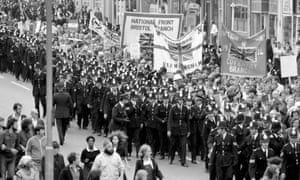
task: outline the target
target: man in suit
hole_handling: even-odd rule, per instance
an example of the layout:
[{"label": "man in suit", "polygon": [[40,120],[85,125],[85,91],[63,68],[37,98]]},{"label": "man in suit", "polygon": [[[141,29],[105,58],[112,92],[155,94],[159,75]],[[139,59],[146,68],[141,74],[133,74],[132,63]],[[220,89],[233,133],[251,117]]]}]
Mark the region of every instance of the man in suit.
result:
[{"label": "man in suit", "polygon": [[72,105],[72,100],[70,94],[66,92],[64,92],[64,84],[61,82],[60,81],[57,85],[58,92],[54,94],[53,103],[55,110],[55,115],[56,123],[58,131],[60,143],[62,146],[64,143],[65,135],[66,133],[68,124],[71,117]]},{"label": "man in suit", "polygon": [[43,72],[41,70],[38,64],[37,64],[35,68],[36,73],[34,74],[32,82],[33,88],[33,92],[32,92],[34,97],[35,107],[38,111],[39,116],[40,118],[40,110],[39,105],[40,107],[40,102],[41,102],[43,109],[43,117],[47,116],[46,115],[46,74]]},{"label": "man in suit", "polygon": [[130,109],[128,107],[126,108],[125,106],[128,102],[128,95],[126,94],[122,94],[121,96],[120,94],[119,102],[113,107],[112,112],[112,118],[109,125],[109,130],[110,132],[120,130],[127,132],[126,129],[127,124],[129,121],[128,116],[126,110]]}]

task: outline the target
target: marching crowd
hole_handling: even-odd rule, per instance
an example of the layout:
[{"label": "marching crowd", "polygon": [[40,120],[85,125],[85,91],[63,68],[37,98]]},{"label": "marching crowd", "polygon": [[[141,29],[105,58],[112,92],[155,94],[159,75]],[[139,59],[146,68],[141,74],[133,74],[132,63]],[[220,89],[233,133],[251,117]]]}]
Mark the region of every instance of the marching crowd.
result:
[{"label": "marching crowd", "polygon": [[[168,74],[163,66],[159,71],[154,71],[150,61],[129,59],[117,48],[111,48],[111,59],[106,59],[100,52],[104,50],[101,45],[91,50],[87,48],[87,44],[102,43],[101,39],[85,31],[73,33],[68,32],[62,27],[53,41],[54,85],[54,117],[59,136],[59,142],[52,142],[55,153],[54,178],[60,180],[95,179],[113,180],[121,177],[126,179],[125,168],[132,156],[138,157],[135,173],[140,180],[164,179],[154,158],[167,159],[172,165],[177,151],[181,166],[187,167],[186,154],[191,152],[191,163],[198,164],[197,157],[205,162],[205,167],[211,180],[248,179],[278,179],[295,180],[300,178],[300,146],[299,142],[300,134],[300,79],[293,79],[288,83],[280,77],[279,56],[291,53],[290,44],[283,49],[278,42],[268,48],[268,75],[263,78],[244,78],[220,76],[220,54],[223,46],[203,45],[203,68],[185,76],[179,71],[173,75]],[[46,101],[45,36],[40,34],[20,33],[16,28],[3,25],[0,29],[0,71],[13,73],[18,80],[31,81],[36,109],[28,116],[22,114],[22,104],[14,103],[12,116],[0,120],[0,165],[2,178],[10,179],[15,175],[20,179],[44,179],[44,164],[45,128],[43,119],[46,115]],[[107,137],[103,144],[103,153],[95,147],[95,136],[86,137],[87,145],[79,158],[76,153],[70,153],[67,158],[69,165],[65,166],[64,158],[59,152],[59,147],[63,145],[69,124],[72,119],[76,121],[79,129],[91,129],[95,135]],[[70,47],[67,51],[61,47],[66,45]],[[83,17],[87,19],[87,14],[83,13]],[[43,111],[39,108],[42,103]],[[81,169],[80,162],[84,164]]]}]

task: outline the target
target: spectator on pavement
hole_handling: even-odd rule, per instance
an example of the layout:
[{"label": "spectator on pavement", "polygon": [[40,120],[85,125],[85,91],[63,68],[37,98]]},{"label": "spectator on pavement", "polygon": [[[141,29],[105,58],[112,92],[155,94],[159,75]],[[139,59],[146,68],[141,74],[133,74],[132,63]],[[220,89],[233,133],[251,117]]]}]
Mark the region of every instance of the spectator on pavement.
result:
[{"label": "spectator on pavement", "polygon": [[136,175],[138,171],[142,169],[147,171],[147,180],[154,180],[158,179],[162,180],[163,178],[163,176],[160,170],[159,169],[158,165],[152,157],[151,158],[152,151],[150,146],[146,144],[145,144],[140,147],[139,154],[140,159],[136,161],[135,175]]},{"label": "spectator on pavement", "polygon": [[13,112],[8,118],[8,120],[13,118],[17,120],[18,124],[17,132],[18,131],[22,130],[21,129],[22,113],[22,108],[23,108],[22,104],[18,103],[15,103],[13,106]]},{"label": "spectator on pavement", "polygon": [[86,140],[87,144],[88,144],[87,148],[84,149],[81,154],[81,161],[84,165],[83,171],[84,175],[84,179],[86,180],[88,176],[88,174],[93,165],[94,161],[98,154],[100,154],[100,150],[99,149],[95,147],[95,137],[91,136],[88,136]]},{"label": "spectator on pavement", "polygon": [[111,142],[107,139],[105,139],[103,143],[103,146],[104,150],[101,154],[97,156],[92,167],[91,171],[99,171],[101,172],[100,179],[103,180],[119,180],[123,175],[124,170],[124,166],[121,158],[119,154],[114,152],[113,146]]},{"label": "spectator on pavement", "polygon": [[40,173],[40,177],[42,180],[42,159],[45,153],[46,141],[45,132],[45,128],[43,124],[39,124],[41,125],[37,125],[37,126],[34,131],[35,131],[35,135],[29,139],[27,144],[26,147],[26,155],[28,155],[32,157],[32,159],[36,165]]},{"label": "spectator on pavement", "polygon": [[20,161],[18,165],[18,170],[16,174],[16,180],[40,180],[39,176],[39,172],[37,168],[34,165],[34,163],[31,157],[29,156],[23,156]]},{"label": "spectator on pavement", "polygon": [[17,120],[13,118],[12,118],[7,121],[7,129],[3,132],[5,133],[0,134],[0,148],[2,153],[0,155],[0,163],[2,178],[8,180],[13,180],[13,177],[15,173],[15,163],[18,152],[20,151],[19,140],[17,132],[17,126],[18,128]]},{"label": "spectator on pavement", "polygon": [[79,159],[78,155],[74,152],[73,152],[69,154],[67,160],[68,158],[69,165],[64,168],[61,172],[59,176],[59,180],[84,180],[83,173],[83,171],[79,165]]}]

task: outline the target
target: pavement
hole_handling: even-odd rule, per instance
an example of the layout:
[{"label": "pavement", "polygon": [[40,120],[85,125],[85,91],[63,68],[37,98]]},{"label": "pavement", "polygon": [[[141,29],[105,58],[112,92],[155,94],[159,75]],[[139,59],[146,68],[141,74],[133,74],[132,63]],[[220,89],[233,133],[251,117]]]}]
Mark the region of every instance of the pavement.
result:
[{"label": "pavement", "polygon": [[[23,114],[29,115],[31,110],[34,108],[34,104],[31,90],[32,88],[31,84],[27,82],[17,81],[12,75],[8,74],[0,74],[0,116],[6,118],[12,113],[12,107],[15,102],[20,102],[23,106]],[[192,164],[188,160],[189,167],[181,167],[177,157],[174,161],[174,165],[169,165],[167,160],[159,160],[156,158],[159,167],[165,177],[165,180],[203,180],[210,179],[208,175],[205,171],[204,164],[205,163],[199,160],[197,165]],[[86,130],[78,129],[75,122],[72,122],[70,127],[67,133],[65,143],[61,148],[61,152],[64,156],[66,161],[67,155],[71,152],[81,153],[81,152],[86,146],[85,140],[87,136],[92,135],[91,130]],[[133,180],[136,158],[132,157],[131,161],[129,161],[129,166],[126,170],[126,173],[129,180]],[[102,143],[104,139],[103,137],[96,136],[96,146],[102,151]],[[57,132],[54,127],[53,132],[53,139],[58,141]]]}]

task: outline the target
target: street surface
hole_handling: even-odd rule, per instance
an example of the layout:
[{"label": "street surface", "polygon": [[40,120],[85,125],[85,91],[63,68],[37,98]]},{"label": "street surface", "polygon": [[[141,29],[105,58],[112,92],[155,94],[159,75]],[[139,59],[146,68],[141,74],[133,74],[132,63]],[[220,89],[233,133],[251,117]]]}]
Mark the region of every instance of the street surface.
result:
[{"label": "street surface", "polygon": [[[21,81],[16,81],[14,77],[9,74],[0,74],[0,116],[6,118],[12,113],[12,107],[15,102],[20,102],[23,106],[23,114],[29,115],[31,110],[34,108],[34,104],[31,89],[32,87],[30,83],[26,83]],[[202,161],[197,165],[192,164],[188,160],[189,168],[181,167],[177,157],[175,160],[173,165],[169,165],[167,160],[160,161],[156,158],[160,169],[165,177],[165,180],[204,180],[209,179],[208,175],[205,171],[204,164]],[[67,132],[65,144],[61,148],[61,152],[64,156],[66,161],[66,156],[71,152],[75,152],[80,153],[86,146],[85,140],[87,136],[92,135],[90,130],[79,130],[74,122],[71,123],[71,127]],[[132,157],[131,161],[129,161],[130,167],[126,171],[127,176],[129,180],[133,180],[133,176],[135,165],[136,158]],[[102,150],[102,143],[104,138],[96,136],[96,147]],[[58,141],[56,129],[53,129],[53,139]]]}]

